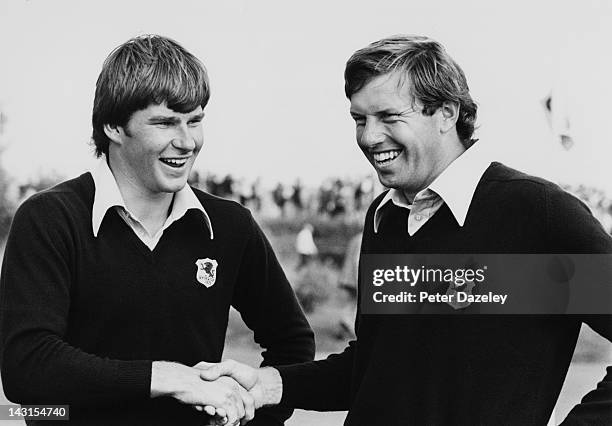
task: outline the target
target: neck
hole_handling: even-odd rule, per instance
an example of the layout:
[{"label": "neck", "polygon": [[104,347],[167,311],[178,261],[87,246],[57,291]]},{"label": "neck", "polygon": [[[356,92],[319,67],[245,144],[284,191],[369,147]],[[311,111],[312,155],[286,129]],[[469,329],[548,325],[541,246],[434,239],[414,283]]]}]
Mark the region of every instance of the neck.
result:
[{"label": "neck", "polygon": [[403,190],[404,195],[410,204],[412,203],[417,193],[429,187],[434,180],[454,161],[466,151],[466,149],[457,136],[452,139],[441,143],[446,143],[448,147],[444,152],[446,154],[438,161],[424,186],[415,192],[410,192]]},{"label": "neck", "polygon": [[109,167],[114,177],[126,207],[132,214],[136,216],[149,233],[153,234],[162,227],[169,214],[170,207],[173,199],[174,193],[154,193],[144,190],[141,184],[138,184],[134,178],[127,173],[124,172],[124,168],[120,167],[121,162],[110,153]]}]

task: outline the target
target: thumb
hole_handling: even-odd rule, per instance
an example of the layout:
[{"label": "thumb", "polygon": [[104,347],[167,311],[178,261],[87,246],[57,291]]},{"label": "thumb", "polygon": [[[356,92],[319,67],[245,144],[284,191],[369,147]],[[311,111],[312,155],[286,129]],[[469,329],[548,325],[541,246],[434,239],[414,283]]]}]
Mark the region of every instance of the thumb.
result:
[{"label": "thumb", "polygon": [[223,375],[222,369],[219,368],[219,364],[215,363],[210,363],[202,361],[193,366],[200,371],[200,378],[207,381],[213,381],[217,379]]},{"label": "thumb", "polygon": [[200,371],[200,378],[207,381],[212,381],[216,380],[223,375],[220,371],[218,367],[215,366],[208,369]]},{"label": "thumb", "polygon": [[194,365],[193,368],[196,368],[202,370],[206,370],[218,364],[216,363],[211,363],[203,361],[201,361]]}]

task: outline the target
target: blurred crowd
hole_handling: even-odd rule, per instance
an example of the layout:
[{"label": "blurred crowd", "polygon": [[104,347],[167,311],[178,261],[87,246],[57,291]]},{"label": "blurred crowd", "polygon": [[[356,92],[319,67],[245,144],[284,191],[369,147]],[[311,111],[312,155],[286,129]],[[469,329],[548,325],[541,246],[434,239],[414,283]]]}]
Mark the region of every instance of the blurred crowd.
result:
[{"label": "blurred crowd", "polygon": [[565,190],[573,194],[578,198],[585,202],[595,217],[600,221],[607,232],[612,234],[612,198],[608,197],[604,191],[593,187],[583,185],[579,185],[576,187],[566,185],[562,185]]},{"label": "blurred crowd", "polygon": [[[285,218],[289,219],[317,215],[330,218],[338,217],[351,219],[361,217],[374,198],[384,190],[376,178],[370,175],[352,178],[327,178],[317,186],[304,186],[299,178],[292,184],[278,182],[270,186],[264,187],[260,178],[250,180],[235,177],[230,174],[221,177],[211,173],[202,176],[195,170],[188,181],[191,185],[220,197],[232,199],[247,207],[259,217],[268,218]],[[612,233],[612,198],[602,190],[591,186],[581,185],[576,186],[560,185],[566,190],[585,202],[594,215],[609,233]],[[20,202],[35,193],[53,185],[62,179],[55,173],[34,178],[29,181],[6,190],[5,196],[11,205],[17,206]]]},{"label": "blurred crowd", "polygon": [[344,178],[328,178],[316,187],[305,186],[300,179],[296,179],[292,184],[278,182],[270,187],[264,188],[260,178],[249,180],[242,178],[236,178],[230,174],[219,176],[212,174],[201,175],[197,172],[193,172],[189,180],[190,184],[214,195],[235,200],[247,207],[260,216],[271,217],[291,218],[305,214],[317,214],[328,217],[351,216],[363,212],[377,194],[384,188],[371,176],[350,179]]},{"label": "blurred crowd", "polygon": [[[362,215],[375,196],[385,190],[374,176],[364,176],[356,178],[327,178],[315,187],[303,185],[299,178],[292,184],[279,182],[264,188],[260,178],[250,180],[235,177],[230,174],[221,177],[211,173],[202,176],[195,171],[190,178],[190,184],[217,196],[233,199],[247,207],[260,216],[270,218],[276,217],[290,218],[316,214],[329,218]],[[608,232],[612,233],[612,199],[602,190],[584,185],[574,186],[562,185],[564,189],[583,200]]]}]

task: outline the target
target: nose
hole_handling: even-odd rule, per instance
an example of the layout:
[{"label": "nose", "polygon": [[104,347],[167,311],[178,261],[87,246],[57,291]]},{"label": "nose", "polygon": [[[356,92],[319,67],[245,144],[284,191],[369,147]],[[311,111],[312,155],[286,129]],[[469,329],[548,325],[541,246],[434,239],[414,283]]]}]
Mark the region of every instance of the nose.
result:
[{"label": "nose", "polygon": [[361,131],[362,132],[358,132],[358,141],[361,146],[365,146],[369,147],[383,142],[385,138],[384,132],[382,126],[378,122],[378,120],[371,120],[367,119]]},{"label": "nose", "polygon": [[193,132],[186,123],[184,123],[177,127],[176,133],[174,136],[172,141],[172,145],[176,148],[185,151],[193,151],[196,147],[196,138]]}]

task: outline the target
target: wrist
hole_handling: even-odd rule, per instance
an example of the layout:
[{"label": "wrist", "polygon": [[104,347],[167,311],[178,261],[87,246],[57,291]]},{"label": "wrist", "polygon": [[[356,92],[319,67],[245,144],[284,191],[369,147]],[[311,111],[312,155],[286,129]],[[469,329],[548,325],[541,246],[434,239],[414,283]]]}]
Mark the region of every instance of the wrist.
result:
[{"label": "wrist", "polygon": [[172,371],[175,367],[174,363],[163,361],[153,361],[152,364],[151,380],[150,397],[153,398],[172,395],[175,390],[172,385],[171,377],[173,376]]},{"label": "wrist", "polygon": [[283,388],[281,375],[278,370],[272,367],[264,367],[260,369],[260,378],[262,385],[262,404],[263,406],[280,404]]}]

